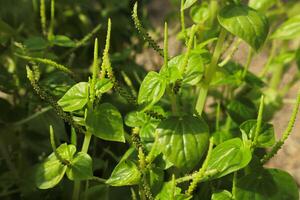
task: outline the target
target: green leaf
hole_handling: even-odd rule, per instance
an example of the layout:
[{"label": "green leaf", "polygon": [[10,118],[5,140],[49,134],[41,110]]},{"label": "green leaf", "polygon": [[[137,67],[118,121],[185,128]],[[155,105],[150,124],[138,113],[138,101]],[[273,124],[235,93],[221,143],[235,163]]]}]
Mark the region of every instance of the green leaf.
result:
[{"label": "green leaf", "polygon": [[243,99],[239,100],[232,100],[227,107],[227,110],[231,118],[236,122],[240,124],[241,123],[247,120],[251,119],[255,119],[257,115],[256,109],[254,104],[250,101],[246,99]]},{"label": "green leaf", "polygon": [[203,23],[208,20],[209,16],[210,18],[209,8],[207,3],[202,3],[201,6],[197,5],[193,6],[190,10],[190,15],[192,19],[194,22],[195,23]]},{"label": "green leaf", "polygon": [[121,186],[134,185],[138,184],[141,176],[141,174],[138,169],[134,162],[133,162],[129,160],[125,160],[125,161],[120,162],[115,168],[112,173],[110,177],[105,183],[113,186]]},{"label": "green leaf", "polygon": [[53,45],[65,47],[75,47],[76,45],[77,44],[68,37],[63,35],[54,35],[56,36],[52,36],[50,40],[50,41]]},{"label": "green leaf", "polygon": [[[39,165],[36,171],[35,178],[36,186],[40,189],[47,189],[51,188],[55,186],[60,182],[64,175],[66,171],[67,167],[67,165],[62,164],[58,159],[54,153],[53,153],[48,156],[48,157],[43,163]],[[57,152],[64,160],[71,161],[76,149],[74,145],[67,145],[66,143],[61,145],[56,149]]]},{"label": "green leaf", "polygon": [[278,39],[287,40],[294,39],[300,37],[300,15],[297,15],[292,17],[279,26],[273,34],[272,33],[271,39]]},{"label": "green leaf", "polygon": [[48,47],[48,40],[47,42],[44,38],[40,37],[32,37],[25,40],[24,44],[27,49],[30,50],[42,50]]},{"label": "green leaf", "polygon": [[265,169],[258,172],[254,172],[247,175],[239,179],[238,180],[236,186],[236,193],[235,195],[236,199],[249,200],[291,200],[299,200],[299,194],[297,185],[292,176],[288,174],[288,173],[278,169]]},{"label": "green leaf", "polygon": [[142,103],[148,104],[152,104],[152,105],[159,101],[164,94],[167,84],[167,82],[165,78],[160,74],[156,72],[150,71],[144,79],[140,87],[138,97],[138,104],[144,104]]},{"label": "green leaf", "polygon": [[173,163],[177,168],[191,169],[197,165],[202,157],[206,149],[208,144],[209,132],[208,126],[203,119],[190,116],[185,116],[183,117],[171,117],[165,120],[160,123],[157,129],[159,146],[163,153],[169,161]]},{"label": "green leaf", "polygon": [[104,140],[121,142],[125,142],[124,132],[123,127],[123,122],[122,117],[119,111],[112,105],[108,103],[104,103],[99,105],[98,105],[93,109],[89,109],[86,119],[86,126],[88,131],[97,137],[100,138]]},{"label": "green leaf", "polygon": [[216,146],[212,151],[210,160],[208,162],[207,172],[212,171],[216,171],[216,172],[212,177],[213,179],[222,177],[233,172],[243,168],[248,165],[248,164],[251,160],[252,155],[251,152],[250,148],[244,144],[243,144],[242,140],[238,138],[234,138],[226,141]]},{"label": "green leaf", "polygon": [[151,190],[152,194],[157,194],[160,190],[163,184],[164,178],[164,173],[163,169],[159,168],[156,167],[149,170],[147,174],[147,179],[149,183]]},{"label": "green leaf", "polygon": [[125,116],[125,120],[124,120],[126,125],[130,127],[139,127],[145,124],[145,123],[149,118],[149,116],[143,112],[138,111],[134,111],[129,113]]},{"label": "green leaf", "polygon": [[93,176],[92,163],[92,158],[86,153],[82,152],[78,152],[74,157],[71,162],[66,171],[66,173],[69,179],[72,180],[86,180],[92,177]]},{"label": "green leaf", "polygon": [[101,78],[103,79],[98,79],[95,86],[96,93],[97,95],[105,93],[111,89],[112,89],[113,85],[113,83],[111,82],[112,81],[106,78]]},{"label": "green leaf", "polygon": [[232,194],[228,191],[226,190],[220,190],[222,191],[217,191],[212,194],[212,196],[211,200],[233,200]]},{"label": "green leaf", "polygon": [[201,56],[196,54],[192,54],[189,58],[188,60],[188,64],[182,78],[179,72],[179,70],[184,60],[184,55],[181,55],[173,57],[168,63],[168,67],[167,72],[168,70],[169,83],[173,83],[179,79],[183,79],[181,84],[190,85],[195,85],[201,81],[204,71],[204,66],[203,61]]},{"label": "green leaf", "polygon": [[198,1],[196,0],[185,0],[184,7],[183,5],[183,10],[189,8],[190,7]]},{"label": "green leaf", "polygon": [[[275,139],[274,128],[272,124],[266,123],[263,122],[261,126],[260,132],[258,134],[257,143],[257,147],[269,147],[275,144]],[[254,135],[256,130],[257,122],[257,120],[247,120],[242,124],[240,125],[240,129],[243,134],[245,134],[252,140],[254,139]]]},{"label": "green leaf", "polygon": [[248,4],[251,8],[261,11],[266,11],[273,6],[274,6],[274,5],[276,2],[276,0],[250,0]]},{"label": "green leaf", "polygon": [[227,6],[220,10],[218,17],[219,23],[227,30],[231,33],[239,37],[249,44],[253,49],[257,50],[261,48],[267,38],[269,27],[267,19],[265,16],[253,9],[244,5],[236,5],[232,4]]},{"label": "green leaf", "polygon": [[89,96],[88,92],[89,88],[89,84],[86,82],[80,82],[71,87],[65,94],[57,103],[62,107],[64,111],[69,112],[70,112],[82,109],[86,104],[88,101],[88,96]]},{"label": "green leaf", "polygon": [[186,194],[181,194],[181,188],[175,186],[173,182],[171,181],[165,183],[164,184],[161,190],[157,196],[156,195],[155,200],[166,200],[170,199],[177,200],[188,200],[192,198],[192,196],[184,195]]}]

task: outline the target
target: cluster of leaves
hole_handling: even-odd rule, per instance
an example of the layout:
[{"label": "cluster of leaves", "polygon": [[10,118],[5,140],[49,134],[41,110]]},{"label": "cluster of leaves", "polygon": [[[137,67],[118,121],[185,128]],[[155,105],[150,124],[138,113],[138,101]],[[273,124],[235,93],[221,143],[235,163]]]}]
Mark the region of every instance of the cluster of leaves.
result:
[{"label": "cluster of leaves", "polygon": [[[108,194],[108,190],[117,190],[116,195],[129,199],[131,194],[132,199],[154,199],[159,200],[174,199],[243,199],[284,199],[299,200],[297,184],[287,172],[277,169],[264,168],[264,164],[276,154],[290,134],[300,105],[300,92],[295,102],[294,109],[287,127],[281,139],[276,140],[273,126],[269,121],[281,106],[285,95],[299,78],[299,70],[284,88],[280,88],[281,80],[285,73],[295,63],[300,66],[299,46],[292,50],[288,44],[300,38],[299,13],[287,12],[290,6],[300,6],[295,1],[285,5],[281,1],[263,0],[250,0],[247,5],[238,0],[206,1],[200,3],[195,0],[181,0],[180,13],[181,31],[177,37],[187,47],[185,51],[173,57],[168,56],[168,26],[165,22],[164,39],[164,48],[160,48],[143,27],[138,17],[138,4],[134,4],[132,18],[138,32],[147,43],[163,57],[164,62],[159,71],[149,71],[142,80],[136,94],[134,81],[123,72],[124,81],[128,87],[123,84],[115,73],[116,69],[113,57],[109,55],[112,34],[110,18],[108,21],[105,45],[101,60],[98,54],[98,38],[94,44],[94,60],[91,68],[92,76],[86,81],[74,82],[79,78],[70,68],[48,59],[28,54],[28,43],[24,46],[19,44],[20,51],[17,56],[30,61],[27,67],[27,76],[36,93],[49,104],[56,112],[71,128],[70,142],[64,143],[56,147],[54,133],[61,135],[60,130],[54,130],[50,125],[50,142],[53,152],[35,169],[35,184],[40,189],[48,189],[60,185],[64,189],[73,182],[73,199],[92,199],[101,195],[102,199],[113,199],[113,191]],[[44,64],[71,76],[72,86],[55,95],[50,88],[44,89],[40,79],[42,74],[37,63]],[[53,21],[47,31],[45,23],[45,1],[41,0],[41,25],[43,33],[47,35],[47,44],[44,48],[54,45],[77,48],[76,44],[66,37],[53,34]],[[106,174],[105,157],[97,157],[96,145],[90,145],[92,137],[94,142],[105,141],[112,144],[115,152],[102,148],[101,151],[107,152],[119,163]],[[253,56],[271,44],[270,55],[259,76],[251,73],[249,69]],[[245,64],[236,63],[232,58],[241,41],[248,45],[248,55]],[[119,143],[127,143],[121,150],[120,158],[116,156]],[[51,21],[54,20],[54,0],[51,0]],[[213,97],[212,105],[206,105],[207,96]],[[81,151],[76,141],[84,137]],[[190,17],[186,20],[185,12],[190,9]],[[66,182],[63,178],[65,174],[71,182]],[[87,183],[85,189],[81,187],[83,181]],[[282,47],[279,53],[277,45]],[[121,97],[128,102],[121,102]],[[186,22],[191,26],[186,28]],[[266,153],[265,148],[271,148]],[[279,22],[279,18],[286,19]]]}]

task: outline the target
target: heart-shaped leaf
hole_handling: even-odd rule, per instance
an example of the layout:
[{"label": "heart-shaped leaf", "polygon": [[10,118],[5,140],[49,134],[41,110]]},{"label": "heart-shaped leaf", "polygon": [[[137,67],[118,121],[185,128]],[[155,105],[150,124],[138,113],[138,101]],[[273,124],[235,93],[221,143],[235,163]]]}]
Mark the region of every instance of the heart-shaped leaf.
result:
[{"label": "heart-shaped leaf", "polygon": [[108,184],[113,186],[117,186],[134,185],[138,184],[141,176],[141,174],[134,162],[133,162],[129,160],[124,160],[117,165],[113,171],[110,177],[106,182]]},{"label": "heart-shaped leaf", "polygon": [[88,92],[89,84],[86,82],[80,82],[71,87],[65,94],[57,103],[62,107],[64,111],[69,112],[70,112],[82,109],[86,104],[88,101]]},{"label": "heart-shaped leaf", "polygon": [[140,87],[138,97],[138,104],[152,104],[152,105],[159,101],[164,94],[167,84],[167,82],[165,78],[160,74],[156,72],[150,71],[144,79]]},{"label": "heart-shaped leaf", "polygon": [[[40,189],[47,189],[51,188],[55,186],[60,182],[64,175],[67,169],[67,165],[65,165],[56,157],[55,153],[51,153],[48,157],[43,163],[39,165],[36,171],[35,178],[36,186]],[[61,157],[63,159],[69,162],[73,159],[72,158],[76,151],[76,147],[73,145],[68,145],[64,143],[57,148],[56,151]]]},{"label": "heart-shaped leaf", "polygon": [[123,127],[123,122],[122,117],[119,111],[112,105],[108,103],[102,103],[104,104],[97,105],[94,109],[90,109],[87,114],[86,121],[86,126],[88,131],[97,137],[102,139],[104,140],[121,142],[125,142],[124,132]]},{"label": "heart-shaped leaf", "polygon": [[92,163],[92,158],[86,153],[82,152],[78,152],[74,157],[71,162],[67,169],[66,173],[69,179],[72,180],[86,180],[92,177],[93,176]]},{"label": "heart-shaped leaf", "polygon": [[272,7],[276,2],[276,0],[250,0],[248,4],[251,8],[261,11],[265,11]]},{"label": "heart-shaped leaf", "polygon": [[235,138],[226,141],[216,146],[212,151],[210,160],[208,162],[207,172],[213,171],[217,172],[210,178],[216,179],[214,178],[219,178],[238,170],[248,165],[248,164],[251,160],[252,156],[251,151],[249,146],[244,145],[241,139],[239,138]]},{"label": "heart-shaped leaf", "polygon": [[220,190],[222,191],[217,191],[212,194],[212,196],[211,200],[233,200],[232,194],[228,191],[226,190]]},{"label": "heart-shaped leaf", "polygon": [[54,35],[56,36],[52,36],[50,39],[50,42],[54,45],[64,47],[75,47],[76,45],[77,44],[68,37],[64,35]]},{"label": "heart-shaped leaf", "polygon": [[231,33],[239,37],[249,44],[253,49],[257,50],[261,48],[267,38],[269,27],[267,19],[264,15],[249,7],[242,5],[230,4],[221,9],[218,16],[219,23],[227,30]]},{"label": "heart-shaped leaf", "polygon": [[280,39],[287,40],[296,38],[300,36],[300,15],[297,15],[292,17],[278,27],[275,32],[271,37],[273,39]]},{"label": "heart-shaped leaf", "polygon": [[160,123],[157,129],[159,146],[163,153],[169,161],[179,168],[187,169],[189,170],[196,166],[199,162],[203,155],[206,149],[208,144],[209,132],[208,126],[203,119],[190,116],[186,116],[182,117],[171,117],[165,120]]}]

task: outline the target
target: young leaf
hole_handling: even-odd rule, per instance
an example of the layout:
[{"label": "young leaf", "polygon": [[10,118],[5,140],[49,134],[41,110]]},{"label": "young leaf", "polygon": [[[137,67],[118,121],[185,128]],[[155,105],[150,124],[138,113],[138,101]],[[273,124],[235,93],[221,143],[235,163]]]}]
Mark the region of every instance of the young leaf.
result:
[{"label": "young leaf", "polygon": [[92,159],[88,154],[83,152],[80,152],[76,154],[72,160],[66,171],[67,177],[71,180],[86,180],[92,177],[93,176],[92,163]]},{"label": "young leaf", "polygon": [[119,111],[112,105],[108,103],[102,103],[104,104],[97,105],[94,109],[90,109],[87,114],[86,121],[86,126],[88,131],[97,137],[102,139],[104,140],[121,142],[125,142],[122,117]]},{"label": "young leaf", "polygon": [[207,19],[208,21],[209,15],[210,17],[209,12],[209,8],[207,3],[205,2],[206,3],[202,3],[201,6],[197,5],[193,6],[190,10],[190,15],[192,19],[195,23],[204,23]]},{"label": "young leaf", "polygon": [[190,7],[198,1],[196,0],[185,0],[185,2],[183,8],[184,9],[186,9]]},{"label": "young leaf", "polygon": [[243,144],[242,140],[238,138],[234,138],[226,141],[218,145],[213,149],[211,154],[211,158],[208,162],[207,172],[212,171],[217,171],[215,172],[217,173],[212,176],[213,179],[222,177],[233,172],[243,168],[251,161],[251,151],[249,146],[245,146],[245,144]]},{"label": "young leaf", "polygon": [[161,190],[155,198],[155,200],[165,200],[169,199],[178,200],[188,200],[192,198],[192,196],[184,195],[186,194],[181,194],[181,188],[175,186],[173,182],[171,181],[165,183],[164,184]]},{"label": "young leaf", "polygon": [[141,174],[137,167],[135,163],[129,160],[125,160],[125,161],[120,162],[115,168],[112,173],[110,177],[105,183],[113,186],[119,186],[134,185],[138,184],[141,176]]},{"label": "young leaf", "polygon": [[212,196],[211,200],[233,200],[232,194],[228,191],[226,190],[220,190],[222,191],[217,191],[212,194]]},{"label": "young leaf", "polygon": [[70,112],[82,109],[86,104],[88,101],[88,88],[89,86],[87,82],[81,82],[79,83],[78,83],[69,89],[65,94],[57,103],[62,107],[64,111],[69,112]]},{"label": "young leaf", "polygon": [[96,94],[101,94],[105,93],[110,90],[113,86],[113,82],[112,84],[111,80],[104,78],[100,79],[98,79],[95,86]]},{"label": "young leaf", "polygon": [[[260,131],[258,134],[257,143],[257,147],[269,147],[273,145],[274,145],[275,141],[274,128],[272,124],[266,123],[262,123],[260,130]],[[256,128],[257,122],[257,120],[248,120],[239,126],[242,133],[246,134],[251,140],[253,140]]]},{"label": "young leaf", "polygon": [[146,104],[152,104],[152,105],[159,101],[160,99],[164,94],[166,88],[167,82],[165,78],[160,74],[159,74],[156,72],[150,71],[144,79],[140,87],[138,97],[138,103],[141,104],[145,103]]},{"label": "young leaf", "polygon": [[276,2],[276,0],[250,0],[248,4],[251,8],[261,11],[266,11],[273,6]]},{"label": "young leaf", "polygon": [[244,5],[239,5],[231,4],[227,6],[220,10],[218,17],[219,23],[227,30],[233,34],[239,37],[249,44],[253,49],[258,50],[264,43],[267,37],[269,28],[268,22],[266,17],[260,13],[253,9]]},{"label": "young leaf", "polygon": [[75,47],[76,45],[77,44],[68,37],[63,35],[54,35],[56,36],[51,36],[50,42],[54,45],[64,47]]},{"label": "young leaf", "polygon": [[[55,186],[60,182],[64,175],[67,169],[67,166],[60,162],[60,160],[56,157],[55,153],[51,153],[48,157],[43,163],[39,165],[36,171],[35,178],[36,186],[40,189],[47,189],[51,188]],[[56,151],[61,157],[63,159],[69,162],[73,159],[72,158],[76,151],[76,147],[73,145],[68,145],[65,143],[57,147]]]},{"label": "young leaf", "polygon": [[190,116],[185,116],[183,117],[172,117],[165,120],[160,123],[157,129],[158,136],[158,140],[160,148],[169,161],[173,163],[176,167],[190,170],[198,164],[204,153],[208,145],[209,131],[208,126],[203,119]]},{"label": "young leaf", "polygon": [[62,164],[56,157],[53,152],[41,165],[39,165],[36,171],[35,178],[36,186],[40,189],[47,189],[52,188],[58,184],[61,180],[66,172],[67,166]]},{"label": "young leaf", "polygon": [[292,200],[298,200],[299,198],[298,188],[292,176],[288,174],[288,173],[278,169],[265,169],[258,172],[254,172],[247,175],[239,179],[238,180],[236,186],[236,193],[235,195],[236,199],[251,200],[281,200],[285,199]]},{"label": "young leaf", "polygon": [[294,39],[300,36],[300,15],[297,15],[292,17],[282,24],[277,28],[274,34],[272,34],[271,39],[280,39],[285,40]]}]

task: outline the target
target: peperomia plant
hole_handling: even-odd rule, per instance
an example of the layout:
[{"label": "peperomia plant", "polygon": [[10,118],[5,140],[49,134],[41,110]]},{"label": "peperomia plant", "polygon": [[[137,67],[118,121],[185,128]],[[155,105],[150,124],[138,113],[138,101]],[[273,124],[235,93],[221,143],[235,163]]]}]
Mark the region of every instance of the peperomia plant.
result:
[{"label": "peperomia plant", "polygon": [[[53,152],[36,170],[36,183],[38,188],[47,189],[56,186],[66,174],[67,178],[74,182],[73,199],[78,199],[82,190],[81,181],[86,181],[86,192],[89,187],[89,181],[94,180],[112,187],[130,187],[132,199],[154,199],[159,200],[200,199],[275,200],[284,199],[299,200],[297,184],[287,172],[277,169],[267,168],[263,165],[270,160],[282,146],[292,131],[300,104],[300,91],[297,97],[288,125],[281,138],[276,141],[273,126],[270,121],[275,112],[281,107],[284,96],[300,77],[298,71],[291,81],[281,89],[280,83],[285,71],[292,66],[294,59],[299,68],[299,47],[292,49],[287,43],[292,40],[296,42],[300,35],[299,15],[288,14],[280,1],[262,1],[250,0],[248,5],[239,0],[208,0],[200,3],[195,0],[181,0],[180,13],[181,30],[178,37],[186,48],[181,54],[171,57],[168,52],[168,24],[164,25],[164,48],[160,48],[143,27],[138,17],[138,3],[134,5],[132,16],[134,24],[142,38],[163,58],[164,62],[159,71],[150,71],[141,82],[137,96],[125,88],[115,76],[109,55],[111,28],[111,21],[108,20],[106,40],[100,68],[98,56],[98,40],[95,39],[92,76],[88,81],[76,83],[57,102],[38,85],[39,73],[36,62],[46,62],[76,78],[68,68],[52,61],[23,55],[19,56],[32,62],[33,68],[27,67],[27,75],[33,87],[40,96],[51,104],[56,111],[72,128],[72,144],[62,144],[56,147],[53,129],[50,126],[50,139]],[[88,153],[92,136],[105,141],[128,143],[128,149],[118,161],[110,176],[100,178],[93,175],[92,158]],[[104,101],[103,95],[113,90],[123,96],[134,109],[125,114],[124,120],[116,105]],[[255,55],[260,53],[265,47],[271,45],[269,59],[258,76],[248,70]],[[233,56],[241,43],[247,44],[248,52],[246,63],[241,64],[234,61]],[[77,134],[84,134],[82,147],[77,146]],[[278,24],[273,19],[280,16],[288,19]],[[185,12],[190,9],[190,19],[187,24]],[[210,108],[207,104],[208,97],[212,97]],[[131,80],[127,77],[127,82],[133,91]],[[283,46],[278,53],[278,45]],[[131,135],[125,132],[130,131]]]}]

